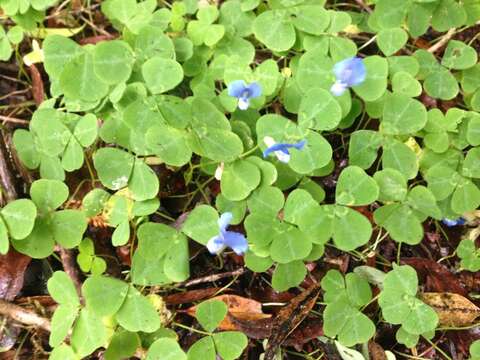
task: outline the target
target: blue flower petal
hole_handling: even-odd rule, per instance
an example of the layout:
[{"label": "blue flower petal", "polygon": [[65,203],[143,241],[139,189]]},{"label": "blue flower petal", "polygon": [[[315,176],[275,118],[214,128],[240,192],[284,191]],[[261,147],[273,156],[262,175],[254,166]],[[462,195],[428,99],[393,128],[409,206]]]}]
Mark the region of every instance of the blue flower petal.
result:
[{"label": "blue flower petal", "polygon": [[307,143],[307,140],[303,140],[295,144],[293,144],[293,147],[297,149],[298,150],[302,150]]},{"label": "blue flower petal", "polygon": [[206,245],[207,248],[212,255],[217,254],[218,254],[224,250],[227,245],[226,242],[225,238],[221,236],[215,236],[208,241]]},{"label": "blue flower petal", "polygon": [[228,231],[225,234],[225,245],[226,245],[231,248],[238,255],[243,255],[248,249],[248,242],[244,235],[240,233],[236,232]]},{"label": "blue flower petal", "polygon": [[224,212],[220,217],[218,221],[218,225],[220,230],[220,233],[224,233],[229,225],[233,217],[233,214],[230,212]]},{"label": "blue flower petal", "polygon": [[262,92],[262,89],[259,83],[255,82],[253,82],[247,86],[248,96],[248,98],[255,98],[261,96]]},{"label": "blue flower petal", "polygon": [[229,96],[234,96],[232,97],[240,98],[244,96],[244,94],[247,90],[247,86],[243,80],[237,80],[235,81],[234,81],[228,85],[228,92]]},{"label": "blue flower petal", "polygon": [[333,70],[337,80],[349,87],[361,84],[366,78],[366,68],[364,64],[363,59],[357,57],[353,57],[341,61],[335,64]]},{"label": "blue flower petal", "polygon": [[273,145],[269,147],[263,152],[263,156],[264,158],[268,156],[268,155],[277,151],[280,151],[287,155],[290,154],[288,149],[291,148],[295,148],[299,150],[303,149],[306,143],[306,140],[303,140],[299,142],[294,144],[284,143],[278,143]]},{"label": "blue flower petal", "polygon": [[464,225],[467,222],[461,217],[457,219],[450,219],[446,218],[442,219],[442,223],[449,227]]}]

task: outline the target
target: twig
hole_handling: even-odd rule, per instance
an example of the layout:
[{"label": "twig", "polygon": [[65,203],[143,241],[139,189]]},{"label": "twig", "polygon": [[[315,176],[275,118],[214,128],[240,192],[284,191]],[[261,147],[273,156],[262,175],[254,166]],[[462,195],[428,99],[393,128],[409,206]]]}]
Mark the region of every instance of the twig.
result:
[{"label": "twig", "polygon": [[211,275],[176,284],[178,285],[176,286],[182,286],[187,287],[203,283],[212,282],[228,277],[234,277],[240,275],[241,275],[245,272],[245,268],[240,268],[234,271],[216,274]]},{"label": "twig", "polygon": [[28,125],[29,123],[29,121],[21,119],[11,117],[7,116],[0,115],[0,120],[3,121],[11,123],[21,124],[24,125]]},{"label": "twig", "polygon": [[444,46],[453,36],[455,34],[456,30],[455,28],[451,28],[453,29],[449,29],[448,32],[443,35],[438,42],[433,45],[429,48],[427,50],[428,52],[433,53],[434,53]]},{"label": "twig", "polygon": [[7,203],[14,200],[18,198],[18,193],[14,182],[14,178],[12,174],[10,164],[9,162],[7,149],[2,137],[0,135],[0,184],[2,191],[2,195],[0,201],[0,203]]},{"label": "twig", "polygon": [[365,4],[363,0],[355,0],[358,5],[360,6],[369,13],[372,13],[372,10],[369,6]]},{"label": "twig", "polygon": [[80,275],[78,270],[76,266],[76,262],[75,257],[72,250],[66,249],[62,247],[59,247],[59,252],[62,263],[65,271],[70,278],[73,282],[77,291],[78,295],[81,296],[81,288],[82,284],[80,280]]},{"label": "twig", "polygon": [[40,316],[34,312],[0,299],[0,314],[4,315],[17,321],[23,324],[38,327],[45,330],[49,332],[51,331],[51,325],[49,320]]}]

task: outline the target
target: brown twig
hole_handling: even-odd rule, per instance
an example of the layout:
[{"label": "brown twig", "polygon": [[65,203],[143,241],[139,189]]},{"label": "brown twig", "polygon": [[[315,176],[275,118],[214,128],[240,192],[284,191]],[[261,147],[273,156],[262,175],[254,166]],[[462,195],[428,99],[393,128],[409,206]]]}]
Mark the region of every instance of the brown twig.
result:
[{"label": "brown twig", "polygon": [[245,268],[240,268],[234,271],[216,274],[211,275],[176,284],[178,285],[176,286],[182,286],[187,287],[203,283],[213,282],[227,277],[233,277],[241,275],[245,272]]},{"label": "brown twig", "polygon": [[59,252],[62,263],[65,271],[70,278],[73,282],[77,291],[78,295],[81,296],[81,288],[82,284],[80,280],[80,274],[77,268],[76,263],[75,257],[72,250],[66,249],[62,247],[59,247]]},{"label": "brown twig", "polygon": [[367,5],[365,4],[363,0],[355,0],[356,3],[366,11],[369,13],[372,13],[373,12],[371,8]]},{"label": "brown twig", "polygon": [[49,332],[51,331],[51,324],[49,320],[40,316],[34,312],[0,299],[0,314],[8,317],[23,324],[28,325],[34,326],[45,330]]},{"label": "brown twig", "polygon": [[0,184],[2,191],[2,195],[0,203],[7,203],[14,200],[18,198],[18,194],[15,186],[14,179],[11,172],[10,164],[8,160],[8,153],[4,143],[2,137],[0,137]]},{"label": "brown twig", "polygon": [[26,125],[30,124],[29,123],[29,121],[21,119],[15,118],[8,116],[6,116],[0,115],[0,120],[3,121],[11,123]]},{"label": "brown twig", "polygon": [[434,53],[447,44],[449,40],[453,37],[456,31],[455,27],[451,29],[449,29],[448,32],[443,35],[438,42],[437,42],[429,48],[427,50],[428,52],[433,53]]}]

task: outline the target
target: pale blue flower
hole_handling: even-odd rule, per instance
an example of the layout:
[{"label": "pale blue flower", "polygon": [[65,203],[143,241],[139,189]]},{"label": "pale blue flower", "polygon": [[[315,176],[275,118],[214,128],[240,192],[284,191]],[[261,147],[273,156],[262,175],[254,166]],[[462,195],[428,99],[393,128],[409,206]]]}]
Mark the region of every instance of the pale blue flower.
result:
[{"label": "pale blue flower", "polygon": [[308,141],[304,140],[294,143],[276,143],[273,138],[267,136],[264,138],[264,142],[267,146],[267,149],[263,153],[263,157],[266,158],[269,154],[274,153],[278,160],[284,163],[288,163],[290,159],[290,153],[289,149],[294,148],[298,150],[302,150]]},{"label": "pale blue flower", "polygon": [[219,230],[219,234],[211,238],[206,245],[211,254],[218,254],[222,252],[226,247],[230,247],[237,255],[241,255],[245,253],[248,248],[248,244],[247,240],[243,234],[236,232],[231,231],[227,231],[227,227],[228,227],[231,221],[233,216],[231,212],[226,212],[221,215],[218,221]]},{"label": "pale blue flower", "polygon": [[228,85],[228,93],[229,95],[238,99],[238,108],[241,110],[247,110],[250,104],[250,99],[256,98],[262,95],[262,91],[261,86],[257,82],[253,82],[247,85],[243,80],[236,80]]},{"label": "pale blue flower", "polygon": [[338,96],[342,95],[348,88],[361,84],[366,78],[366,68],[364,64],[363,59],[357,57],[353,57],[341,61],[335,64],[333,70],[336,78],[336,82],[332,86],[330,90],[333,95]]},{"label": "pale blue flower", "polygon": [[450,219],[446,218],[442,219],[442,223],[449,227],[465,225],[466,221],[464,218],[461,217],[457,219]]}]

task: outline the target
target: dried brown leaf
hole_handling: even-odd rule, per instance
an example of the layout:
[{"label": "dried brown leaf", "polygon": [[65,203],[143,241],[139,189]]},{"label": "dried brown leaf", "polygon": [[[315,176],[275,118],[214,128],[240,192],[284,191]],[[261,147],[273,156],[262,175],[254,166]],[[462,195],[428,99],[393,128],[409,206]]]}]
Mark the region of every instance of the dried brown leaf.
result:
[{"label": "dried brown leaf", "polygon": [[[262,304],[257,301],[236,295],[222,295],[212,298],[212,300],[219,300],[224,302],[227,306],[229,315],[222,321],[218,327],[221,330],[239,330],[235,322],[230,319],[233,317],[241,322],[241,320],[248,321],[254,321],[271,318],[271,314],[265,314],[262,310]],[[187,309],[186,313],[195,318],[196,305]]]},{"label": "dried brown leaf", "polygon": [[4,299],[9,301],[14,299],[23,286],[25,271],[32,258],[16,252],[13,248],[5,255],[0,255],[0,299]]},{"label": "dried brown leaf", "polygon": [[436,311],[439,317],[439,324],[445,326],[452,326],[457,327],[471,325],[477,317],[480,316],[480,309],[468,299],[458,294],[452,293],[437,293],[429,292],[421,294],[422,300]]},{"label": "dried brown leaf", "polygon": [[264,360],[273,360],[277,350],[291,333],[298,327],[308,314],[315,304],[321,290],[319,283],[316,283],[291,300],[289,304],[281,309],[275,320],[274,326],[275,332],[274,330],[268,340],[268,346],[266,350]]}]

